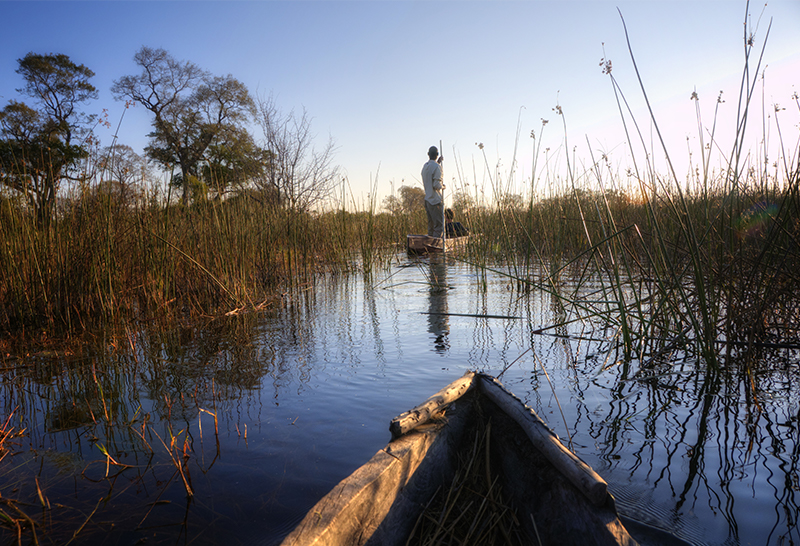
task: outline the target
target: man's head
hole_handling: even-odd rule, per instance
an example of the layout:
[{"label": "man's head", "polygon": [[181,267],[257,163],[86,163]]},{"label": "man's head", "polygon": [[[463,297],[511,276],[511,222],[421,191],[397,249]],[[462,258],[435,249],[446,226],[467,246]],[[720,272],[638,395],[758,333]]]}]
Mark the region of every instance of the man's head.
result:
[{"label": "man's head", "polygon": [[435,146],[431,146],[428,151],[428,155],[431,160],[436,160],[439,154],[438,150]]}]

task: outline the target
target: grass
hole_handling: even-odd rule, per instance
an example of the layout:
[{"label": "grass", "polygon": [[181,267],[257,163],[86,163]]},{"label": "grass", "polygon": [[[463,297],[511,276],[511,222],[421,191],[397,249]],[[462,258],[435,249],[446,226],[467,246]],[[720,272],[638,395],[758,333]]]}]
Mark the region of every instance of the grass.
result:
[{"label": "grass", "polygon": [[454,478],[447,488],[437,491],[419,517],[406,543],[422,545],[449,544],[495,544],[512,545],[528,543],[515,511],[504,497],[496,473],[492,471],[490,455],[491,421],[484,428],[476,427],[471,448],[463,451],[460,456]]},{"label": "grass", "polygon": [[165,317],[179,318],[223,314],[232,310],[256,307],[285,290],[310,281],[318,271],[344,271],[379,263],[388,243],[401,240],[388,215],[346,212],[302,213],[262,204],[249,193],[223,202],[207,202],[188,207],[163,205],[163,196],[154,194],[136,204],[121,205],[111,196],[86,192],[67,202],[48,226],[40,227],[24,207],[12,199],[0,200],[2,223],[0,268],[10,273],[0,278],[0,328],[16,333],[41,331],[71,335],[100,326]]},{"label": "grass", "polygon": [[[797,154],[788,151],[783,169],[771,171],[748,165],[739,171],[710,172],[707,158],[702,159],[703,169],[687,188],[672,176],[612,172],[608,158],[593,158],[568,181],[544,172],[551,196],[522,204],[497,187],[495,205],[465,207],[456,212],[477,236],[463,258],[480,269],[503,265],[518,289],[550,291],[563,307],[615,329],[627,357],[644,357],[681,338],[714,367],[720,343],[727,349],[743,344],[786,343],[798,337],[800,206]],[[268,308],[276,295],[308,284],[320,271],[370,271],[388,265],[408,232],[424,231],[424,215],[395,215],[379,212],[373,198],[358,212],[335,210],[319,213],[302,213],[263,203],[249,192],[225,201],[202,202],[189,207],[164,206],[164,197],[156,192],[123,206],[111,196],[86,190],[72,197],[45,228],[14,199],[1,199],[0,268],[10,273],[0,279],[0,328],[24,339],[77,336],[100,327],[135,328],[136,321],[186,320]],[[576,296],[588,282],[601,282],[594,301]],[[562,280],[568,276],[579,280],[567,289]]]},{"label": "grass", "polygon": [[[754,93],[764,51],[758,52],[745,25],[745,59],[732,150],[720,156],[721,169],[711,170],[711,150],[721,150],[716,116],[710,128],[697,121],[701,144],[700,159],[685,180],[677,176],[667,143],[662,140],[658,121],[650,110],[649,125],[656,136],[654,147],[650,147],[629,107],[629,100],[612,75],[610,62],[603,65],[619,102],[621,120],[628,133],[633,164],[622,173],[613,171],[612,159],[605,155],[580,162],[566,152],[567,175],[533,171],[549,190],[547,197],[527,201],[507,193],[497,177],[488,174],[495,202],[459,211],[483,238],[473,245],[470,261],[481,268],[502,266],[519,290],[543,290],[553,294],[564,308],[612,333],[625,358],[646,361],[665,347],[677,345],[695,355],[711,370],[719,369],[721,356],[768,347],[800,347],[800,138],[790,143],[780,125],[779,108],[769,117],[775,128],[763,127],[763,154],[749,155],[743,150],[748,118],[753,115]],[[770,128],[781,135],[778,157],[767,162],[766,145]],[[655,173],[650,160],[655,156],[666,157],[667,174]],[[578,281],[567,288],[561,281],[566,271]],[[648,94],[640,79],[642,97],[649,110]],[[567,128],[561,108],[555,110],[562,120],[566,143]],[[464,177],[458,181],[462,187],[477,185]],[[549,165],[546,157],[533,162]],[[593,287],[588,298],[585,293],[590,283]],[[633,69],[638,69],[631,49]],[[800,99],[793,97],[800,111]]]},{"label": "grass", "polygon": [[[760,161],[744,152],[745,137],[763,55],[745,25],[745,60],[731,151],[720,154],[722,168],[711,169],[712,151],[721,149],[715,112],[710,128],[702,125],[698,100],[699,161],[684,180],[678,176],[654,115],[646,120],[656,137],[650,145],[607,61],[602,65],[620,107],[620,119],[628,134],[631,165],[616,173],[608,156],[580,158],[565,145],[566,175],[552,171],[552,155],[541,149],[543,124],[538,136],[532,131],[534,154],[528,199],[512,194],[514,171],[503,177],[494,172],[480,145],[492,200],[478,207],[478,196],[453,204],[458,216],[477,234],[464,258],[481,270],[501,264],[517,289],[549,291],[564,309],[611,329],[627,359],[643,359],[678,341],[716,369],[720,351],[797,342],[800,293],[800,150],[781,126],[777,110],[772,118],[782,146],[778,158]],[[248,190],[223,201],[198,200],[191,206],[168,205],[171,196],[152,189],[126,201],[111,193],[101,177],[65,198],[51,221],[42,227],[17,198],[0,196],[0,268],[9,273],[0,278],[0,328],[23,339],[73,336],[111,325],[122,328],[134,321],[185,320],[265,309],[277,294],[310,284],[320,271],[371,271],[389,264],[408,233],[424,231],[424,211],[394,215],[377,211],[377,175],[365,204],[351,200],[346,212],[347,181],[343,182],[340,202],[327,211],[309,212],[282,207],[275,199]],[[456,161],[456,186],[478,188]],[[666,157],[667,173],[656,173],[651,157]],[[588,283],[600,283],[593,298],[577,297]],[[565,113],[557,106],[566,142],[568,135]],[[641,97],[649,109],[647,90],[640,80]],[[563,281],[567,275],[579,279],[568,288]],[[632,69],[638,70],[631,48]]]},{"label": "grass", "polygon": [[[257,330],[255,312],[272,307],[282,294],[310,287],[321,272],[363,273],[366,278],[393,261],[407,234],[425,231],[425,211],[394,215],[380,212],[375,201],[377,177],[367,202],[340,206],[319,213],[289,210],[249,192],[223,201],[200,201],[187,207],[166,204],[170,197],[152,189],[126,204],[103,191],[100,179],[61,202],[55,217],[44,227],[17,199],[0,195],[0,298],[1,353],[14,353],[14,342],[27,351],[32,340],[52,350],[56,362],[21,366],[3,356],[6,392],[13,394],[27,373],[46,394],[29,402],[50,405],[27,411],[46,415],[45,429],[56,431],[84,428],[97,438],[85,444],[98,449],[81,474],[109,487],[103,498],[82,498],[69,507],[55,503],[60,478],[36,479],[11,478],[20,493],[0,498],[0,525],[20,541],[45,536],[81,538],[104,531],[98,522],[108,500],[126,494],[124,482],[149,485],[145,474],[158,475],[156,502],[137,517],[138,529],[167,520],[156,512],[176,499],[192,497],[220,455],[217,400],[234,399],[260,384],[264,373],[259,359],[247,354]],[[800,152],[775,115],[773,119],[784,146],[773,164],[747,157],[742,148],[755,82],[746,63],[734,147],[722,157],[722,168],[712,170],[709,150],[720,149],[715,118],[710,129],[697,122],[702,145],[699,162],[685,180],[673,171],[657,173],[645,162],[616,172],[609,157],[568,158],[568,175],[553,173],[536,137],[530,199],[520,199],[492,173],[491,204],[454,206],[458,217],[476,234],[462,259],[474,265],[477,273],[501,269],[520,293],[536,290],[551,294],[558,328],[577,320],[598,331],[609,351],[604,370],[619,363],[620,385],[630,378],[654,383],[674,371],[668,358],[677,351],[685,368],[676,382],[682,391],[701,392],[692,414],[701,416],[701,430],[719,412],[732,412],[723,422],[748,422],[780,386],[767,377],[786,372],[758,359],[762,348],[800,347]],[[438,539],[452,532],[513,534],[514,523],[486,472],[485,449],[477,442],[464,468],[471,468],[420,522],[420,532]],[[608,72],[632,146],[631,157],[670,155],[667,145],[648,150],[622,90]],[[0,461],[19,451],[18,440],[34,433],[14,428],[15,409],[9,406],[0,433]],[[185,365],[186,335],[223,340],[218,346],[207,340],[192,360],[201,363],[223,351],[231,354],[219,369]],[[469,521],[478,521],[492,507],[497,525],[483,528],[459,525],[461,511],[450,503],[459,491],[472,494]],[[104,363],[119,348],[129,356],[90,370],[80,336],[93,336]],[[692,473],[702,463],[703,434],[691,454]],[[204,331],[173,326],[204,320]],[[457,185],[478,187],[457,169]],[[746,411],[726,401],[744,396]],[[157,423],[140,409],[150,403]],[[146,366],[137,361],[141,353],[151,353]],[[696,480],[691,474],[680,501]],[[235,431],[247,442],[247,429]],[[23,397],[7,395],[8,404]],[[693,430],[688,420],[679,429]]]},{"label": "grass", "polygon": [[[115,524],[125,522],[130,531],[147,536],[149,527],[187,527],[186,514],[165,509],[181,502],[191,504],[194,491],[193,478],[201,480],[220,457],[220,428],[217,406],[226,404],[244,387],[237,381],[257,372],[258,363],[237,359],[238,375],[232,382],[221,375],[203,375],[204,366],[190,368],[180,361],[180,355],[172,352],[177,343],[156,327],[149,337],[138,333],[125,340],[106,340],[119,346],[119,352],[110,349],[100,356],[81,354],[71,357],[30,357],[30,366],[18,368],[12,380],[10,371],[0,386],[7,405],[17,399],[21,411],[12,410],[0,430],[0,460],[5,460],[2,469],[3,494],[0,498],[0,533],[15,543],[66,543],[90,540],[113,530]],[[226,339],[234,340],[252,327],[251,316],[229,319]],[[146,504],[130,504],[130,498],[144,491],[153,501]],[[13,426],[20,413],[19,421],[31,423],[29,432]],[[23,383],[34,392],[41,396],[29,397],[19,392]],[[53,437],[70,438],[66,448]],[[153,397],[144,399],[142,391]]]}]

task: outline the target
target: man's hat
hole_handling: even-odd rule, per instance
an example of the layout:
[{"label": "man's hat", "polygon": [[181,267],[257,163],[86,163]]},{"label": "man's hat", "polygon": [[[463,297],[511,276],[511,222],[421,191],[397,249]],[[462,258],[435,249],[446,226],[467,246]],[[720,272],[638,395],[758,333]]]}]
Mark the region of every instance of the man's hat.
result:
[{"label": "man's hat", "polygon": [[429,157],[432,153],[433,154],[438,156],[438,150],[436,146],[431,146],[428,151],[428,152]]}]

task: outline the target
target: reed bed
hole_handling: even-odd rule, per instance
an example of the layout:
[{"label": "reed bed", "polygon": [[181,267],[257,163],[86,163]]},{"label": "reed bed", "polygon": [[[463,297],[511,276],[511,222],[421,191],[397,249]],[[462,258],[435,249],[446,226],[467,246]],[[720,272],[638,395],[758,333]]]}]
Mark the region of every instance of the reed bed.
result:
[{"label": "reed bed", "polygon": [[[587,168],[580,179],[571,183],[552,179],[552,196],[527,203],[501,197],[498,205],[457,209],[457,216],[476,234],[463,258],[479,268],[503,267],[517,289],[549,291],[566,307],[617,331],[621,346],[629,356],[644,356],[680,339],[710,359],[723,341],[728,346],[790,343],[798,338],[800,207],[797,159],[782,174],[747,168],[731,187],[729,171],[719,172],[687,192],[659,179],[641,182],[631,191],[616,190],[627,176]],[[189,207],[164,205],[163,196],[153,195],[134,204],[121,204],[111,196],[86,192],[63,204],[54,219],[44,227],[14,200],[0,199],[2,222],[0,268],[9,273],[0,279],[0,326],[7,332],[70,337],[97,327],[164,318],[181,320],[257,310],[270,305],[275,296],[312,281],[320,273],[386,268],[404,246],[405,234],[424,231],[424,214],[390,214],[377,211],[374,202],[361,212],[337,211],[303,213],[264,203],[248,193],[223,201],[202,202]],[[601,288],[595,301],[577,296],[588,282],[600,280]]]},{"label": "reed bed", "polygon": [[[219,354],[231,350],[230,367],[221,364],[210,374],[207,366],[188,366],[180,359],[185,352],[186,334],[157,328],[106,341],[110,348],[97,348],[95,355],[83,345],[84,354],[31,356],[25,359],[26,365],[7,369],[0,390],[7,418],[0,428],[0,460],[8,458],[0,476],[4,485],[0,506],[0,533],[16,544],[95,542],[119,525],[127,525],[131,532],[188,526],[188,511],[167,509],[182,501],[189,505],[198,485],[220,457],[220,427],[247,442],[247,427],[231,423],[227,407],[260,380],[260,367],[252,355],[244,354],[256,321],[253,314],[225,320],[226,326],[217,326],[219,338],[205,340],[206,346],[194,348],[202,355],[224,360]],[[143,490],[154,497],[147,505],[130,500]],[[70,438],[73,453],[53,438]]]},{"label": "reed bed", "polygon": [[16,333],[48,332],[50,337],[74,335],[100,326],[165,317],[186,318],[240,312],[266,305],[276,295],[308,282],[319,272],[346,271],[382,264],[400,237],[388,215],[370,212],[354,213],[339,211],[316,213],[294,211],[265,203],[247,192],[229,200],[200,202],[188,207],[164,204],[166,196],[155,194],[136,203],[122,203],[112,195],[97,194],[89,189],[63,203],[52,220],[43,226],[17,200],[0,198],[0,215],[2,219],[0,269],[8,273],[0,278],[0,329]]},{"label": "reed bed", "polygon": [[[486,165],[494,202],[485,205],[475,195],[459,213],[481,238],[473,242],[468,260],[480,268],[501,268],[518,290],[547,290],[574,319],[588,321],[622,353],[623,360],[651,361],[670,348],[679,347],[687,357],[695,355],[711,369],[719,368],[722,358],[744,353],[754,355],[763,348],[800,348],[800,159],[800,137],[792,143],[780,126],[780,111],[777,106],[768,126],[763,123],[762,149],[749,154],[744,148],[747,119],[752,116],[761,58],[746,21],[745,58],[735,132],[729,154],[723,153],[723,137],[714,131],[717,119],[707,128],[698,120],[697,130],[703,146],[684,179],[676,173],[668,144],[662,140],[657,119],[652,114],[647,123],[658,137],[652,147],[640,131],[644,123],[632,117],[628,99],[612,75],[610,61],[603,65],[620,105],[620,118],[630,137],[628,157],[633,161],[623,172],[615,171],[608,155],[580,160],[566,153],[567,173],[533,171],[531,184],[547,187],[545,195],[532,193],[528,198],[509,192],[513,171],[503,180]],[[778,155],[767,160],[770,129],[781,135]],[[655,156],[667,158],[665,173],[658,173],[651,162]],[[457,172],[457,185],[463,188],[480,185]],[[719,151],[719,169],[711,168],[711,150]],[[555,110],[563,122],[565,144],[568,133],[560,105]],[[647,91],[641,83],[642,99],[649,109]]]},{"label": "reed bed", "polygon": [[[475,235],[463,259],[480,269],[502,267],[516,289],[549,291],[566,311],[597,324],[616,340],[626,359],[649,359],[674,343],[695,353],[712,367],[718,367],[718,354],[771,346],[798,346],[800,326],[800,149],[780,127],[777,109],[773,118],[782,145],[778,157],[768,160],[766,150],[750,156],[743,148],[761,61],[746,23],[745,60],[733,145],[714,171],[709,150],[722,150],[721,136],[698,120],[697,130],[704,145],[685,178],[676,174],[666,142],[653,148],[641,134],[642,123],[631,116],[628,99],[613,77],[610,61],[602,64],[620,104],[620,118],[629,135],[631,164],[620,173],[606,155],[579,160],[572,151],[565,154],[567,174],[551,171],[549,157],[535,157],[527,196],[514,193],[514,171],[502,178],[491,170],[482,147],[492,198],[488,203],[462,190],[483,185],[467,178],[456,160],[452,208]],[[63,200],[51,220],[43,225],[17,200],[0,195],[0,269],[8,273],[0,278],[0,328],[9,332],[68,336],[95,328],[134,320],[185,319],[262,309],[277,295],[312,282],[318,273],[361,270],[367,275],[390,264],[408,234],[425,232],[424,210],[380,212],[376,203],[377,179],[366,203],[345,205],[346,194],[328,211],[302,211],[286,206],[273,196],[247,190],[225,200],[196,199],[191,206],[171,205],[171,195],[153,190],[127,202],[106,191],[102,179]],[[666,173],[657,173],[651,157],[666,157]],[[555,110],[563,123],[565,144],[568,136],[564,113],[559,105]],[[541,135],[533,134],[535,154],[541,154]],[[595,297],[579,296],[590,283]],[[658,119],[647,120],[659,138]],[[642,84],[642,98],[650,107]]]}]

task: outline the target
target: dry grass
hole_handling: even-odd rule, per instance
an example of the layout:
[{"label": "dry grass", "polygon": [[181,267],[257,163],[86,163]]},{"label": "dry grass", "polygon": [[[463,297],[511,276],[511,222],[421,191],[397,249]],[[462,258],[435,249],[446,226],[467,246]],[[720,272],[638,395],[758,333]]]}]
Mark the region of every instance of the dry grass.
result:
[{"label": "dry grass", "polygon": [[490,455],[491,421],[484,428],[475,430],[471,450],[461,453],[455,476],[447,490],[439,489],[420,516],[406,545],[432,546],[439,544],[521,545],[529,544],[514,511],[503,497],[498,477],[493,473]]}]

